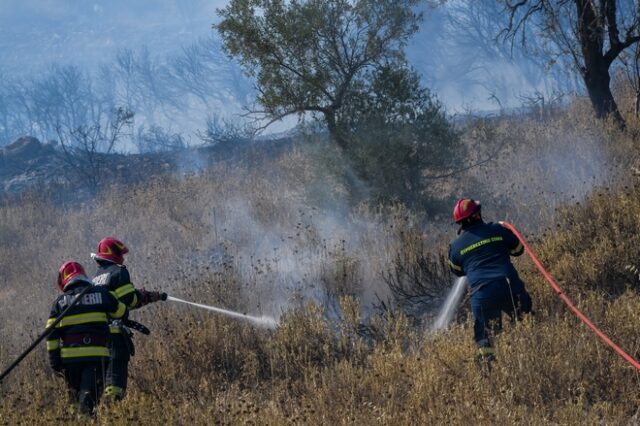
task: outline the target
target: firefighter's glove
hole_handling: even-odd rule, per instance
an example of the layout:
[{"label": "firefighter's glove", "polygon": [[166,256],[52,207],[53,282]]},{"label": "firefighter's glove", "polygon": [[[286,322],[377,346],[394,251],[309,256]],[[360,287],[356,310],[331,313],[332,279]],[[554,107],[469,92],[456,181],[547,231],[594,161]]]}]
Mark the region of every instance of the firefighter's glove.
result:
[{"label": "firefighter's glove", "polygon": [[161,293],[157,291],[148,291],[144,288],[140,290],[141,298],[141,306],[151,303],[157,302],[161,300],[166,300],[166,293]]}]

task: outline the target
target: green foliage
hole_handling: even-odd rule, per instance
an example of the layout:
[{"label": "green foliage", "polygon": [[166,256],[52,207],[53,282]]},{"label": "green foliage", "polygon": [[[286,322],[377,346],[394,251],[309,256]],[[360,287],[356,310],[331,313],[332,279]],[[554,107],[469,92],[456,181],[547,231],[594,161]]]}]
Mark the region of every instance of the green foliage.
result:
[{"label": "green foliage", "polygon": [[419,76],[406,62],[404,48],[408,39],[417,29],[421,16],[413,11],[418,2],[413,0],[397,1],[346,0],[308,1],[236,0],[219,12],[223,20],[217,27],[222,37],[226,51],[232,56],[238,58],[249,74],[256,77],[260,103],[267,118],[274,120],[293,114],[301,118],[310,115],[324,122],[335,142],[345,150],[357,177],[368,185],[376,202],[389,203],[397,200],[413,206],[423,207],[418,201],[425,188],[424,173],[448,170],[453,162],[455,150],[460,155],[461,146],[438,101],[421,85]]},{"label": "green foliage", "polygon": [[547,240],[541,247],[541,256],[543,260],[554,265],[553,274],[559,281],[566,282],[571,292],[599,291],[615,298],[622,294],[629,288],[635,287],[636,278],[630,265],[634,266],[640,256],[640,223],[636,212],[640,210],[640,187],[637,183],[632,186],[627,186],[619,193],[612,193],[602,189],[596,189],[595,193],[586,202],[562,208],[554,230],[555,238]]},{"label": "green foliage", "polygon": [[385,203],[401,202],[410,207],[424,209],[432,200],[425,195],[430,176],[442,174],[453,168],[457,160],[465,155],[459,136],[447,119],[439,102],[425,89],[420,86],[419,77],[412,69],[384,67],[373,77],[372,92],[359,98],[356,106],[362,113],[354,111],[346,114],[354,140],[349,152],[357,172],[371,187],[373,201]]},{"label": "green foliage", "polygon": [[277,120],[289,115],[303,116],[308,113],[322,118],[336,141],[343,147],[348,146],[348,135],[343,134],[344,123],[340,123],[341,110],[349,109],[351,113],[359,111],[349,106],[359,102],[360,96],[369,96],[375,89],[372,71],[387,67],[402,68],[405,64],[404,48],[409,37],[417,31],[421,15],[413,11],[419,0],[359,0],[354,2],[346,0],[312,0],[287,2],[279,0],[235,0],[218,12],[222,19],[217,28],[222,38],[224,47],[229,55],[238,59],[248,73],[256,77],[259,94],[257,100],[265,110],[259,111],[272,120]]}]

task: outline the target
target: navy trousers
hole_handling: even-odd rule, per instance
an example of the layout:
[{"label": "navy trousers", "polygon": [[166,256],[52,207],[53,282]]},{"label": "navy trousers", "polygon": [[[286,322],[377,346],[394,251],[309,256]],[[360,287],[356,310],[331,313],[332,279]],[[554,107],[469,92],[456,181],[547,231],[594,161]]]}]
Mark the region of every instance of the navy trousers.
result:
[{"label": "navy trousers", "polygon": [[502,328],[501,315],[503,311],[513,320],[521,319],[521,314],[531,312],[532,306],[532,301],[530,296],[527,292],[522,281],[518,279],[514,280],[501,279],[478,285],[477,289],[472,289],[471,307],[474,318],[474,338],[479,347],[492,347],[490,336],[499,332]]},{"label": "navy trousers", "polygon": [[103,390],[103,379],[104,365],[107,359],[98,359],[95,361],[70,364],[64,366],[64,373],[68,388],[71,402],[77,405],[81,413],[88,415],[93,415],[97,403]]},{"label": "navy trousers", "polygon": [[124,398],[126,392],[128,379],[128,364],[133,351],[133,340],[124,332],[111,335],[110,360],[106,374],[106,384],[105,395],[112,399],[121,400]]}]

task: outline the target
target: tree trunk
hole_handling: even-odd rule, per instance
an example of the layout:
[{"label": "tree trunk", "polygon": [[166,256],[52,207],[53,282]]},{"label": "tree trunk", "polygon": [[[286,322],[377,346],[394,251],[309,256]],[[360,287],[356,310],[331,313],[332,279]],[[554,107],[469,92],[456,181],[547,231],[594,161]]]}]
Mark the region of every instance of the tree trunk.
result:
[{"label": "tree trunk", "polygon": [[329,110],[324,112],[325,118],[329,132],[332,138],[343,151],[347,151],[349,146],[347,139],[343,135],[337,125],[336,120],[335,111]]},{"label": "tree trunk", "polygon": [[610,78],[608,66],[601,66],[588,68],[583,75],[584,80],[591,103],[597,118],[602,119],[611,117],[619,127],[624,128],[625,124],[623,117],[620,113],[610,88]]},{"label": "tree trunk", "polygon": [[584,64],[581,71],[590,100],[597,118],[602,119],[611,117],[620,128],[624,130],[625,124],[619,111],[610,88],[610,76],[609,71],[610,63],[603,53],[605,32],[596,13],[595,7],[590,0],[575,0],[578,18],[577,27],[577,33],[584,60]]}]

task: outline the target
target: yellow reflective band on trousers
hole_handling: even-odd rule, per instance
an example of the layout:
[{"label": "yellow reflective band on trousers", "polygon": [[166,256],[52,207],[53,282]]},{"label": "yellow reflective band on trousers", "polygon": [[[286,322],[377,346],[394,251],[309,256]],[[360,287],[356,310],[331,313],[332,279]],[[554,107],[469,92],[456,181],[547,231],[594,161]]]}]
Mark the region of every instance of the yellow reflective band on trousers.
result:
[{"label": "yellow reflective band on trousers", "polygon": [[109,348],[102,346],[86,346],[84,347],[63,347],[61,350],[61,357],[64,358],[93,357],[109,357]]},{"label": "yellow reflective band on trousers", "polygon": [[60,344],[59,339],[54,339],[56,340],[47,340],[46,343],[47,350],[50,351],[56,350],[60,348]]},{"label": "yellow reflective band on trousers", "polygon": [[497,237],[493,237],[482,240],[479,241],[466,247],[460,251],[460,255],[463,255],[479,247],[490,243],[503,241],[503,237],[501,236],[495,236]]},{"label": "yellow reflective band on trousers", "polygon": [[110,385],[106,387],[104,392],[106,396],[121,396],[125,393],[124,392],[123,388],[117,386],[111,385]]},{"label": "yellow reflective band on trousers", "polygon": [[448,260],[449,265],[455,270],[458,271],[462,271],[462,267],[459,266],[454,263],[450,260]]},{"label": "yellow reflective band on trousers", "polygon": [[522,251],[523,249],[523,247],[521,243],[519,243],[517,247],[510,251],[512,252],[509,252],[513,255],[518,253]]},{"label": "yellow reflective band on trousers", "polygon": [[478,350],[478,354],[482,356],[485,356],[492,355],[495,353],[495,349],[492,347],[480,347]]},{"label": "yellow reflective band on trousers", "polygon": [[128,283],[116,289],[114,292],[117,298],[119,299],[135,291],[135,287],[130,283]]},{"label": "yellow reflective band on trousers", "polygon": [[[65,316],[55,327],[58,328],[75,325],[90,323],[107,323],[107,315],[103,312],[91,312],[93,313],[88,313]],[[55,322],[56,318],[49,318],[47,323],[47,327],[48,327]]]},{"label": "yellow reflective band on trousers", "polygon": [[126,304],[125,306],[122,302],[118,302],[118,308],[115,312],[110,314],[111,317],[116,318],[120,318],[125,314],[126,310]]}]

